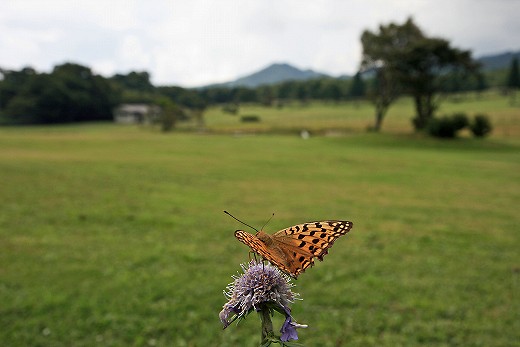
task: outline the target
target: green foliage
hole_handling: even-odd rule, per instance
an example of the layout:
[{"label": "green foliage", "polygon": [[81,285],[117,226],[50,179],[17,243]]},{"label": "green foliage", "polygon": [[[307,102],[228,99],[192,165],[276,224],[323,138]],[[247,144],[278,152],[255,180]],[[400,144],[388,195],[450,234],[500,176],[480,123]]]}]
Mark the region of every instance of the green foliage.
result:
[{"label": "green foliage", "polygon": [[518,58],[514,57],[511,63],[511,65],[507,81],[507,87],[513,89],[520,89],[520,73],[518,61]]},{"label": "green foliage", "polygon": [[31,69],[24,69],[20,72],[12,71],[3,71],[4,79],[0,84],[0,92],[4,97],[2,115],[3,123],[10,124],[34,124],[65,123],[98,120],[107,120],[112,118],[112,109],[118,101],[117,95],[113,90],[107,80],[100,76],[94,75],[89,68],[75,64],[67,63],[55,67],[51,74],[39,74]]},{"label": "green foliage", "polygon": [[159,121],[161,126],[161,130],[164,132],[168,132],[172,131],[175,127],[176,123],[182,116],[182,112],[180,108],[173,102],[169,98],[162,96],[163,97],[158,97],[154,100],[154,104],[161,108]]},{"label": "green foliage", "polygon": [[363,52],[362,68],[367,69],[376,69],[383,70],[390,80],[390,85],[398,84],[409,94],[413,97],[415,103],[416,115],[412,122],[417,130],[425,129],[438,106],[435,96],[441,91],[447,77],[473,74],[477,68],[471,57],[471,52],[452,48],[448,40],[427,37],[411,18],[401,25],[391,23],[385,26],[381,25],[377,34],[366,30],[361,37]]},{"label": "green foliage", "polygon": [[251,123],[255,123],[260,122],[261,119],[260,118],[258,115],[244,115],[240,117],[240,118],[242,122]]},{"label": "green foliage", "polygon": [[463,129],[469,125],[469,122],[468,117],[465,113],[461,112],[457,112],[452,115],[451,118],[453,124],[454,130],[459,131]]},{"label": "green foliage", "polygon": [[257,88],[258,101],[264,106],[270,107],[273,106],[276,97],[275,93],[274,88],[273,86],[265,85]]},{"label": "green foliage", "polygon": [[232,97],[235,102],[248,103],[257,102],[257,97],[256,90],[252,88],[240,87],[235,87],[237,88],[233,88],[231,93]]},{"label": "green foliage", "polygon": [[121,94],[120,102],[123,104],[149,104],[153,103],[156,97],[155,93],[126,89],[122,89]]},{"label": "green foliage", "polygon": [[427,132],[431,135],[435,137],[444,138],[452,138],[456,137],[457,133],[468,125],[469,123],[467,115],[464,113],[460,112],[454,114],[450,116],[434,117],[429,120],[427,128]]},{"label": "green foliage", "polygon": [[365,84],[362,77],[360,72],[357,72],[354,77],[350,88],[349,95],[350,97],[357,98],[364,97],[366,92],[365,89]]},{"label": "green foliage", "polygon": [[429,134],[435,137],[446,138],[452,138],[456,137],[458,132],[468,126],[469,129],[475,137],[483,137],[488,135],[492,131],[492,126],[488,116],[484,114],[476,114],[471,122],[470,122],[467,115],[462,112],[458,112],[449,116],[435,117],[430,120],[428,124],[427,131]]},{"label": "green foliage", "polygon": [[162,95],[167,97],[176,104],[183,107],[193,110],[198,110],[203,111],[207,106],[207,104],[203,97],[194,90],[185,89],[180,87],[174,87],[157,87],[156,90],[157,94]]},{"label": "green foliage", "polygon": [[490,134],[492,130],[492,126],[488,116],[485,114],[477,114],[469,126],[471,131],[475,137],[484,137]]},{"label": "green foliage", "polygon": [[2,74],[2,78],[0,80],[0,110],[4,109],[8,105],[12,98],[16,96],[19,92],[20,88],[24,85],[30,80],[37,74],[36,70],[30,67],[24,67],[20,71],[16,71],[6,70],[0,69],[0,73]]},{"label": "green foliage", "polygon": [[440,117],[435,117],[429,120],[427,128],[427,132],[431,135],[435,137],[446,138],[454,138],[458,129],[455,125],[452,118],[449,116],[442,116]]},{"label": "green foliage", "polygon": [[374,126],[369,129],[378,132],[381,128],[383,120],[390,106],[399,96],[401,92],[401,87],[397,84],[392,76],[392,72],[390,69],[380,68],[376,68],[374,77],[372,80],[368,94],[368,98],[375,105],[375,119]]},{"label": "green foliage", "polygon": [[151,82],[149,73],[145,71],[139,72],[132,71],[126,75],[118,74],[115,75],[110,79],[119,85],[124,89],[142,92],[149,92],[153,91],[154,87]]}]

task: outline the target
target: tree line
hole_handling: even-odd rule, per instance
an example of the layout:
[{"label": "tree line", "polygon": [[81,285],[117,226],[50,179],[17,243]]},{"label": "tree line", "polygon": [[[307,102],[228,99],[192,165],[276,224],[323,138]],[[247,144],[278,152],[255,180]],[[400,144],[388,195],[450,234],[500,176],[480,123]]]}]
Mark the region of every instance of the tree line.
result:
[{"label": "tree line", "polygon": [[[438,107],[441,94],[472,90],[480,91],[489,88],[485,77],[471,56],[471,52],[453,47],[450,42],[441,38],[429,37],[410,19],[401,24],[380,25],[377,31],[364,31],[361,36],[363,51],[359,72],[353,78],[323,78],[301,81],[288,81],[274,85],[265,85],[254,88],[242,87],[214,87],[191,89],[174,86],[153,86],[148,72],[131,72],[127,74],[117,74],[108,78],[96,74],[88,67],[73,63],[67,63],[56,66],[50,73],[40,73],[28,66],[19,71],[0,69],[0,124],[40,124],[111,120],[114,108],[121,103],[145,103],[158,105],[168,112],[172,128],[176,121],[194,116],[200,118],[205,108],[216,104],[238,105],[242,103],[259,103],[266,106],[280,106],[287,102],[297,101],[303,105],[315,100],[334,102],[364,99],[371,100],[375,109],[374,130],[380,130],[387,110],[395,100],[404,95],[412,96],[415,107],[414,127],[419,130],[425,128]],[[506,84],[512,90],[520,88],[520,81],[517,59],[512,64]]]}]

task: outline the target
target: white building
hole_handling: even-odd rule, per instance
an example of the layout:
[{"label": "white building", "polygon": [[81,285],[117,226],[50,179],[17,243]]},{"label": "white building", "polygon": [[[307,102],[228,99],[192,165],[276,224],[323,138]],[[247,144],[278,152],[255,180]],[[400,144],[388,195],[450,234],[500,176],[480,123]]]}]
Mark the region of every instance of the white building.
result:
[{"label": "white building", "polygon": [[114,122],[122,124],[149,124],[157,122],[160,116],[161,112],[161,108],[155,105],[141,104],[122,104],[114,110]]}]

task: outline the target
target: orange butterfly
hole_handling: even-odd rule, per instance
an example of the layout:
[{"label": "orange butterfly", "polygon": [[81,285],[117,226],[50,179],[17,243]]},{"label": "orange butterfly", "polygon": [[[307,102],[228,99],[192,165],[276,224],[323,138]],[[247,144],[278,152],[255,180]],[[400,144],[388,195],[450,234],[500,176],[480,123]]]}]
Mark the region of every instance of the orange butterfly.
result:
[{"label": "orange butterfly", "polygon": [[[314,266],[314,257],[322,261],[328,250],[339,237],[348,233],[354,225],[349,221],[334,221],[326,221],[312,222],[300,224],[281,230],[271,235],[260,230],[254,235],[241,230],[235,230],[235,237],[240,241],[250,247],[252,251],[258,254],[273,264],[286,273],[295,278],[309,267]],[[232,217],[237,219],[227,212],[223,211]]]}]

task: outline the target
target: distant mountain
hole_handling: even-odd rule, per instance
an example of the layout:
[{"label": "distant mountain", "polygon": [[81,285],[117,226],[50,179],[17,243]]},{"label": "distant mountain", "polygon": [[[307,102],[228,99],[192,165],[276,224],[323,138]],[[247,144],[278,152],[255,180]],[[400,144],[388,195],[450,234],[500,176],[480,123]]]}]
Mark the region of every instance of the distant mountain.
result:
[{"label": "distant mountain", "polygon": [[483,56],[475,59],[482,64],[482,69],[485,71],[501,69],[508,68],[511,66],[511,62],[514,57],[520,60],[520,51],[515,52],[506,52],[498,54]]},{"label": "distant mountain", "polygon": [[259,71],[226,83],[216,84],[206,87],[234,87],[241,86],[254,88],[263,85],[270,85],[291,80],[306,80],[331,76],[311,70],[302,70],[285,63],[275,63]]},{"label": "distant mountain", "polygon": [[[241,86],[254,88],[263,85],[270,85],[292,80],[298,81],[318,78],[333,77],[329,75],[311,70],[303,70],[286,63],[277,63],[269,65],[265,68],[246,76],[237,79],[233,81],[205,86],[200,88],[219,87],[227,87],[229,88]],[[513,57],[520,59],[520,51],[514,52],[506,52],[490,55],[483,56],[475,59],[482,64],[483,71],[509,68]],[[353,76],[345,75],[341,75],[334,78],[343,79],[349,79]],[[363,77],[368,77],[372,76],[371,72],[365,72]]]}]

